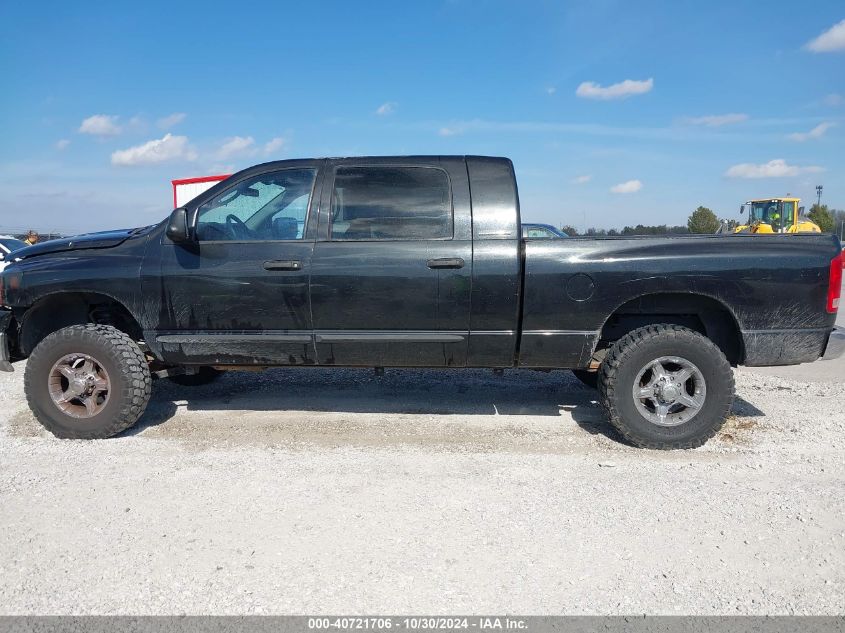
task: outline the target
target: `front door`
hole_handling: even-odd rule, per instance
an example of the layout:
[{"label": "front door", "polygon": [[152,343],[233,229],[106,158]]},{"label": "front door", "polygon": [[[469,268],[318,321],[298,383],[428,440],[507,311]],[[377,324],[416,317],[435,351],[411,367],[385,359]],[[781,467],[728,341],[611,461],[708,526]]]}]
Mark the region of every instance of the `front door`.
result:
[{"label": "front door", "polygon": [[193,219],[195,242],[177,245],[162,237],[159,275],[151,275],[145,286],[147,297],[152,295],[150,285],[158,282],[158,325],[152,335],[165,360],[172,363],[280,365],[315,363],[308,293],[308,280],[314,246],[313,229],[308,226],[317,172],[317,165],[244,174],[236,183],[212,191],[212,195],[188,210]]},{"label": "front door", "polygon": [[363,160],[335,162],[328,171],[323,189],[319,232],[311,267],[311,298],[317,356],[320,364],[379,366],[465,366],[469,325],[472,256],[466,171],[463,161],[389,163],[384,161],[368,164]]}]

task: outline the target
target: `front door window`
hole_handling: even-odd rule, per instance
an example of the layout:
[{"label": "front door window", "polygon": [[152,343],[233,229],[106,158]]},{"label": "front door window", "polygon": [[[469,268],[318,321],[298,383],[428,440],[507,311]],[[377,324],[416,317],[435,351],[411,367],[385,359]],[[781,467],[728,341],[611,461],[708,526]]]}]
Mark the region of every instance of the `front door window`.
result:
[{"label": "front door window", "polygon": [[303,239],[307,212],[316,173],[315,169],[290,169],[262,174],[240,182],[199,207],[197,214],[196,235],[199,242],[216,241],[267,241]]}]

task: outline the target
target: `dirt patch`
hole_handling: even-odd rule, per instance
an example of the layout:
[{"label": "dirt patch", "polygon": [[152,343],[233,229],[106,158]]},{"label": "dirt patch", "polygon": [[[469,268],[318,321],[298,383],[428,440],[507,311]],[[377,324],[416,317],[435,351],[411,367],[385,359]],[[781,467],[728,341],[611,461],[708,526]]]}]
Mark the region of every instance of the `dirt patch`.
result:
[{"label": "dirt patch", "polygon": [[5,430],[8,435],[13,437],[24,438],[42,437],[49,434],[28,409],[20,410],[7,420]]},{"label": "dirt patch", "polygon": [[750,446],[754,438],[752,431],[758,427],[759,423],[755,419],[730,416],[715,439],[729,444]]}]

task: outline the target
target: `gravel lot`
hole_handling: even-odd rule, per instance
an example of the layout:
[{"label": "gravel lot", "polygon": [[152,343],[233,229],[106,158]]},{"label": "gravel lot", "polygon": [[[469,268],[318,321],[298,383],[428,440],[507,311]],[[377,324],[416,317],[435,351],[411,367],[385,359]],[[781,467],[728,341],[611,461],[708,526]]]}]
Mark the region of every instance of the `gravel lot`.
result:
[{"label": "gravel lot", "polygon": [[0,594],[1,614],[362,613],[843,614],[845,601],[845,362],[835,361],[815,380],[738,369],[738,398],[724,432],[702,449],[669,453],[640,450],[623,445],[606,424],[591,392],[566,373],[509,372],[498,378],[487,372],[389,371],[381,378],[366,370],[273,370],[258,374],[230,373],[213,386],[185,389],[160,380],[141,425],[124,436],[107,441],[60,441],[45,433],[26,409],[22,391],[23,365],[13,374],[0,374]]}]

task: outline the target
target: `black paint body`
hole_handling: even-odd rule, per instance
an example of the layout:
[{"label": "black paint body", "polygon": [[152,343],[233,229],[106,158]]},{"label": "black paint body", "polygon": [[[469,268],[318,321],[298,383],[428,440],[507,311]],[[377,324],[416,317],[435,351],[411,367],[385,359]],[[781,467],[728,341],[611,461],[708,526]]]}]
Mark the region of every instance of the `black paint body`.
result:
[{"label": "black paint body", "polygon": [[[165,234],[167,221],[146,229],[95,234],[35,245],[15,254],[23,259],[4,271],[5,303],[15,314],[8,326],[15,360],[29,355],[24,331],[31,310],[58,293],[91,293],[114,299],[132,315],[152,353],[167,364],[220,365],[300,365],[585,368],[624,305],[646,315],[651,298],[671,295],[684,311],[685,298],[714,307],[740,339],[735,362],[750,365],[791,364],[815,360],[823,353],[836,316],[825,310],[830,263],[840,250],[838,239],[829,235],[740,235],[522,240],[516,182],[510,160],[479,157],[404,157],[279,161],[249,168],[216,185],[187,205],[189,219],[198,206],[232,186],[261,172],[294,167],[319,169],[302,240],[172,243]],[[451,239],[330,241],[328,227],[334,171],[340,165],[432,166],[448,173],[454,219]],[[267,270],[266,261],[298,262],[296,269]],[[461,266],[431,268],[430,260],[462,261]]]}]

